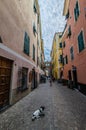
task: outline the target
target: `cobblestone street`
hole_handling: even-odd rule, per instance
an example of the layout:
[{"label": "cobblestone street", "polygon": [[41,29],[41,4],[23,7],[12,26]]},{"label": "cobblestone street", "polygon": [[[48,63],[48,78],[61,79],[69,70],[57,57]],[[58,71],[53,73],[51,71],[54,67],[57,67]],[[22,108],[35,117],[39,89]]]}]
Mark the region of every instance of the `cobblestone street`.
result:
[{"label": "cobblestone street", "polygon": [[[39,87],[33,91],[27,96],[8,109],[4,112],[0,114],[0,130],[86,130],[86,97],[76,90],[69,89],[65,86],[56,83],[53,83],[52,87],[49,86],[49,82],[48,81],[46,82],[48,83],[39,85]],[[42,105],[45,106],[45,117],[41,118],[38,119],[32,122],[31,117],[32,117],[32,113]]]}]

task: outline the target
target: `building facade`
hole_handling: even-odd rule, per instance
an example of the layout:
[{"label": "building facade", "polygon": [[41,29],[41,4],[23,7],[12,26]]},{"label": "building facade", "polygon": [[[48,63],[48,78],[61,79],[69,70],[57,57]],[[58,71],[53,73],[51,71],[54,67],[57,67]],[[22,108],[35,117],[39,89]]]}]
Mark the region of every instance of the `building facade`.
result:
[{"label": "building facade", "polygon": [[63,33],[62,39],[63,43],[63,49],[64,67],[64,78],[67,82],[67,80],[71,80],[74,87],[80,90],[80,91],[84,91],[85,94],[86,92],[86,60],[86,1],[84,0],[83,1],[79,0],[65,0],[64,7],[63,15],[66,16],[67,22],[65,29]]},{"label": "building facade", "polygon": [[[0,109],[4,108],[4,107],[14,103],[30,92],[32,88],[33,89],[36,88],[39,81],[39,74],[41,70],[41,69],[38,64],[37,66],[38,48],[37,43],[39,39],[39,44],[41,44],[41,22],[37,21],[40,19],[39,7],[38,2],[37,0],[33,0],[27,1],[29,0],[20,1],[16,1],[18,0],[12,1],[6,0],[4,1],[0,1]],[[40,55],[41,53],[41,48],[39,51]]]},{"label": "building facade", "polygon": [[52,74],[55,79],[60,79],[61,77],[61,76],[63,65],[62,58],[63,60],[62,55],[62,33],[60,32],[56,33],[55,34],[53,40],[53,42],[51,54],[51,58],[52,62],[51,60],[52,66]]}]

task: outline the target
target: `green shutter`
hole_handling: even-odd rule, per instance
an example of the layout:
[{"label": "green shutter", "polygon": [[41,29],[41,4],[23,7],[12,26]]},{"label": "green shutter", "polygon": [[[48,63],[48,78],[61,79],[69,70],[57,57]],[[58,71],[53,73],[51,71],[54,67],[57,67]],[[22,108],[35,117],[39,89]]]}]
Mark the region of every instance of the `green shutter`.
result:
[{"label": "green shutter", "polygon": [[78,37],[78,41],[79,51],[80,53],[84,48],[84,41],[83,36],[83,32],[81,31]]},{"label": "green shutter", "polygon": [[30,52],[29,48],[30,50],[30,39],[27,33],[28,32],[25,32],[24,43],[24,54],[25,52],[28,56],[29,54],[29,50]]},{"label": "green shutter", "polygon": [[76,12],[78,18],[79,16],[79,9],[78,0],[76,3]]},{"label": "green shutter", "polygon": [[76,5],[74,9],[74,12],[75,20],[76,22],[79,16],[79,7],[78,2],[77,0]]},{"label": "green shutter", "polygon": [[74,10],[75,21],[77,21],[76,9],[75,7]]},{"label": "green shutter", "polygon": [[35,46],[33,44],[33,59],[35,62]]}]

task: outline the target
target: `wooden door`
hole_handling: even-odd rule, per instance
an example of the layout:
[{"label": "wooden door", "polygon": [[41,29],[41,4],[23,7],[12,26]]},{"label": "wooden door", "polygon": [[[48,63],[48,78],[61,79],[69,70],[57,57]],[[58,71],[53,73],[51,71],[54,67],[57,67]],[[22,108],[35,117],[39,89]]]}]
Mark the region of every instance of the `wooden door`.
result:
[{"label": "wooden door", "polygon": [[9,104],[9,97],[10,89],[11,75],[12,65],[12,61],[2,57],[0,57],[0,110]]}]

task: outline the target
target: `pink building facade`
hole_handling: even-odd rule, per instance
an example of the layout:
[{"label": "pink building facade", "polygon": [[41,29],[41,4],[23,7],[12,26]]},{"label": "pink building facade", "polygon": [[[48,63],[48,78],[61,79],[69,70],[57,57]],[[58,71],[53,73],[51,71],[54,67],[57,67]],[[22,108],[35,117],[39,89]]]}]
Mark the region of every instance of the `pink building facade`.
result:
[{"label": "pink building facade", "polygon": [[[67,23],[64,30],[62,38],[63,42],[63,50],[64,68],[64,78],[66,81],[70,80],[72,84],[72,86],[78,89],[86,94],[86,0],[80,1],[82,0],[68,0],[70,1],[65,0],[64,8],[64,12],[62,13],[66,16],[67,22]],[[69,2],[69,5],[67,6],[66,7],[66,2]]]},{"label": "pink building facade", "polygon": [[[37,30],[38,22],[37,24],[39,12],[39,8],[37,0],[32,2],[32,1],[29,2],[28,0],[20,1],[12,1],[6,0],[4,1],[0,1],[0,110],[4,108],[9,105],[14,103],[29,93],[32,89],[36,88],[39,82],[39,74],[43,73],[43,72],[39,66],[37,64],[37,52],[38,46],[37,48],[38,34]],[[40,38],[40,43],[38,44],[41,44],[41,35]]]}]

